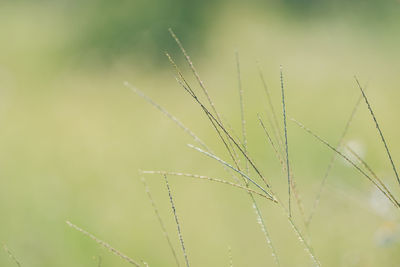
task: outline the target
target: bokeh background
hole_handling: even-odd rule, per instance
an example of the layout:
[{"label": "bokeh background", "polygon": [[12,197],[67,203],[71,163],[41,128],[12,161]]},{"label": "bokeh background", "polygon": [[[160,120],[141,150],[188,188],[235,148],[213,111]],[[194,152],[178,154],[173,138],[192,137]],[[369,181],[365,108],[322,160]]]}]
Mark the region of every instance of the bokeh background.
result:
[{"label": "bokeh background", "polygon": [[[160,0],[106,1],[21,1],[0,1],[0,219],[0,242],[6,245],[24,266],[98,266],[98,256],[102,259],[102,266],[130,266],[69,226],[64,221],[69,220],[106,241],[138,261],[143,259],[151,266],[176,266],[144,190],[138,169],[180,171],[230,179],[219,164],[187,147],[193,140],[173,123],[123,85],[126,80],[146,93],[180,119],[201,138],[222,158],[229,159],[207,119],[174,79],[174,74],[164,54],[166,50],[175,58],[193,85],[195,80],[167,29],[172,27],[189,52],[218,109],[239,136],[241,129],[235,51],[240,55],[249,151],[281,196],[286,199],[285,177],[257,121],[257,112],[265,117],[266,101],[257,69],[257,61],[262,66],[276,109],[280,112],[279,65],[283,66],[286,89],[288,116],[298,119],[335,145],[359,95],[353,76],[357,75],[367,91],[397,164],[400,160],[399,122],[400,46],[400,1],[338,0],[207,1]],[[309,232],[316,253],[323,266],[397,266],[400,261],[400,236],[398,212],[357,172],[339,159],[329,178]],[[229,266],[229,246],[235,266],[273,266],[273,260],[246,194],[223,185],[171,176],[170,181],[185,241],[192,266]],[[290,157],[299,191],[308,215],[332,153],[289,121]],[[357,150],[399,197],[400,191],[366,106],[362,102],[345,141]],[[282,211],[269,202],[258,199],[275,246],[283,266],[312,266],[312,262],[293,233]],[[183,259],[164,181],[159,175],[145,176],[183,266]],[[4,250],[0,255],[0,266],[16,266]],[[304,232],[299,213],[294,212],[295,221]]]}]

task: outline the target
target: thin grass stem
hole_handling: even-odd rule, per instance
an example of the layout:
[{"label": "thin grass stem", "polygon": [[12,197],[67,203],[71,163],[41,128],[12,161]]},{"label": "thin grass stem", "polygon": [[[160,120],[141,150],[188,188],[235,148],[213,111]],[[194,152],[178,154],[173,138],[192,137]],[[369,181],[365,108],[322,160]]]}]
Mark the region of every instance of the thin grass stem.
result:
[{"label": "thin grass stem", "polygon": [[135,261],[118,250],[113,247],[107,243],[97,238],[97,237],[90,233],[75,225],[68,221],[66,221],[66,224],[72,228],[87,236],[93,240],[97,243],[105,248],[114,254],[118,256],[129,263],[138,267],[140,267],[140,264],[139,264]]},{"label": "thin grass stem", "polygon": [[[191,136],[194,140],[196,142],[203,147],[203,148],[212,153],[212,151],[195,133],[183,124],[180,120],[170,113],[164,108],[157,103],[152,99],[146,95],[141,91],[132,85],[128,82],[124,82],[124,84],[127,88],[131,89],[134,93],[141,97],[147,102],[157,109],[158,110],[182,129],[184,130],[184,132]],[[225,169],[231,174],[233,179],[237,181],[239,180],[232,174],[228,168]],[[169,56],[168,53],[167,56]]]},{"label": "thin grass stem", "polygon": [[216,109],[214,103],[209,95],[207,90],[196,69],[193,63],[182,44],[171,28],[169,28],[169,31],[171,35],[177,44],[184,56],[188,64],[200,86],[208,101],[216,115],[218,121],[222,124],[219,114]]},{"label": "thin grass stem", "polygon": [[[321,199],[323,190],[326,184],[327,178],[329,177],[330,173],[333,168],[337,155],[336,153],[333,153],[330,159],[330,161],[327,168],[325,172],[317,193],[317,194],[314,200],[312,208],[306,222],[307,227],[309,226],[314,215],[317,209]],[[344,139],[347,134],[352,122],[353,122],[356,112],[357,111],[362,99],[362,96],[360,95],[347,121],[343,131],[340,137],[336,147],[337,151],[341,147],[344,141]]]},{"label": "thin grass stem", "polygon": [[[277,139],[278,145],[280,151],[283,155],[283,151],[281,150],[283,145],[283,141],[282,136],[280,133],[281,132],[274,106],[272,102],[271,96],[265,79],[263,73],[259,64],[257,64],[259,75],[263,85],[264,91],[267,97],[268,104],[272,114],[273,120],[270,120],[271,122],[271,126],[276,139]],[[269,116],[267,111],[268,119],[269,119]]]},{"label": "thin grass stem", "polygon": [[[235,53],[236,59],[237,71],[238,83],[238,87],[240,104],[241,122],[242,133],[243,145],[244,152],[247,153],[247,140],[246,127],[246,123],[244,111],[245,110],[243,96],[243,92],[241,76],[240,62],[239,57],[239,53],[237,52]],[[249,170],[248,161],[245,161],[245,169],[247,174],[249,174]]]},{"label": "thin grass stem", "polygon": [[306,241],[299,230],[294,223],[291,217],[288,217],[289,222],[292,228],[296,234],[299,240],[304,246],[306,251],[309,255],[311,259],[312,259],[316,266],[321,266],[320,262],[319,261],[316,257],[313,249]]},{"label": "thin grass stem", "polygon": [[175,220],[178,234],[182,249],[183,254],[185,259],[186,266],[189,267],[189,262],[187,254],[186,249],[183,238],[181,230],[181,227],[178,218],[175,206],[172,195],[171,191],[167,177],[168,176],[164,174],[163,176],[165,180],[166,185],[168,192],[169,197],[171,205]]},{"label": "thin grass stem", "polygon": [[[183,47],[183,46],[177,37],[171,29],[169,29],[170,33],[177,43],[185,57],[198,81],[212,108],[215,113],[215,116],[203,105],[195,93],[190,87],[184,78],[182,74],[170,55],[166,54],[171,63],[177,71],[179,76],[183,82],[177,80],[183,87],[194,99],[201,107],[206,114],[220,138],[223,142],[231,157],[235,163],[237,169],[240,169],[236,152],[231,142],[236,146],[245,157],[247,161],[248,161],[263,180],[267,186],[269,186],[262,174],[259,171],[251,160],[246,152],[239,146],[238,142],[234,140],[224,126],[219,114],[216,109],[214,104],[209,95],[203,83],[194,67],[193,63]],[[226,142],[222,136],[218,128],[218,127],[222,129],[223,132],[227,138]]]},{"label": "thin grass stem", "polygon": [[[234,161],[238,169],[240,167],[239,166],[236,152],[231,143],[229,139],[225,140],[225,139],[222,135],[221,131],[219,130],[213,118],[215,119],[211,113],[209,113],[207,108],[202,104],[193,90],[186,80],[173,59],[167,52],[166,55],[168,58],[171,64],[175,69],[178,74],[179,78],[176,78],[177,81],[192,97],[193,98],[198,102],[208,118],[219,137],[223,143],[233,161]],[[216,122],[219,123],[217,120]]]},{"label": "thin grass stem", "polygon": [[253,209],[254,209],[257,216],[257,222],[258,222],[265,237],[267,244],[271,250],[272,256],[276,265],[279,266],[280,266],[280,262],[275,248],[272,242],[271,236],[270,235],[268,231],[260,209],[259,208],[257,203],[252,195],[251,196],[253,203]]},{"label": "thin grass stem", "polygon": [[394,196],[383,182],[376,174],[372,169],[361,157],[358,153],[353,150],[350,146],[346,146],[346,149],[363,165],[365,169],[369,171],[373,178],[378,182],[391,198],[392,200],[392,202],[395,206],[400,207],[400,203],[398,202]]},{"label": "thin grass stem", "polygon": [[392,158],[388,145],[384,137],[381,129],[378,122],[376,117],[371,106],[365,93],[360,83],[357,78],[356,76],[355,79],[360,90],[365,101],[367,105],[371,115],[374,121],[376,127],[378,131],[385,148],[387,154],[391,164],[397,180],[400,186],[400,179],[395,165]]},{"label": "thin grass stem", "polygon": [[142,179],[141,179],[144,185],[146,193],[148,197],[156,216],[158,220],[160,226],[162,230],[163,234],[167,240],[168,244],[169,247],[173,256],[178,267],[180,266],[179,261],[177,255],[173,246],[166,228],[164,223],[159,212],[156,204],[153,198],[145,179],[142,176]]},{"label": "thin grass stem", "polygon": [[331,145],[326,141],[314,133],[309,129],[307,128],[302,124],[294,119],[292,119],[299,127],[303,129],[319,141],[325,145],[336,153],[341,157],[348,162],[365,177],[371,182],[372,182],[375,187],[380,191],[391,201],[391,199],[389,195],[381,188],[381,186],[376,183],[368,174],[355,164],[355,163],[342,153]]},{"label": "thin grass stem", "polygon": [[[262,120],[261,115],[257,114],[259,121],[260,124],[263,129],[266,136],[274,151],[277,158],[281,165],[282,169],[283,172],[286,173],[286,168],[285,164],[280,155],[269,133]],[[299,194],[298,193],[294,179],[290,180],[292,181],[291,186],[296,199],[296,202],[300,212],[304,224],[306,225],[304,207]],[[294,176],[293,171],[291,173],[292,177]]]},{"label": "thin grass stem", "polygon": [[[218,121],[209,111],[202,103],[197,97],[195,94],[193,97],[195,101],[199,104],[210,120],[221,139],[225,142],[220,133],[219,129],[221,129],[230,140],[232,141],[236,148],[237,148],[250,164],[255,171],[268,187],[270,187],[270,186],[267,182],[264,177],[256,166],[253,161],[248,154],[244,151],[236,140],[229,133],[224,126],[219,123]],[[184,86],[183,86],[185,90],[190,90]],[[236,160],[234,164],[237,164]],[[231,157],[233,157],[234,158],[232,154]]]},{"label": "thin grass stem", "polygon": [[291,217],[291,179],[290,172],[289,157],[288,138],[287,131],[286,114],[286,110],[284,88],[283,76],[282,65],[280,68],[280,77],[281,85],[282,99],[283,119],[284,128],[285,142],[286,162],[287,177],[288,183],[288,201],[289,213],[289,217]]},{"label": "thin grass stem", "polygon": [[[208,109],[200,100],[195,93],[190,87],[180,72],[178,81],[182,86],[203,110],[207,116],[223,142],[224,142],[225,146],[229,151],[229,146],[232,148],[233,152],[230,152],[230,154],[234,161],[237,168],[235,168],[226,162],[220,159],[213,154],[208,152],[205,153],[211,157],[218,161],[225,167],[228,167],[238,173],[244,178],[243,173],[238,165],[234,155],[235,151],[234,147],[236,147],[245,158],[255,171],[259,177],[263,180],[267,187],[271,190],[270,185],[265,179],[247,152],[241,147],[240,142],[236,141],[229,132],[224,126],[222,122],[218,113],[216,112],[215,107],[209,96],[207,92],[205,93],[210,104],[216,114],[217,115],[213,115]],[[177,43],[184,55],[201,87],[205,89],[202,81],[201,81],[197,72],[194,68],[193,64],[190,59],[179,40],[171,30],[169,31]],[[282,204],[277,195],[276,195],[271,191],[274,196],[272,200],[279,203],[281,208],[287,212],[285,208]],[[220,130],[226,136],[227,140],[226,142],[220,133]],[[311,249],[309,249],[313,260],[316,259]],[[306,247],[306,249],[311,247],[309,244],[304,243]],[[194,149],[199,149],[198,151],[206,152],[198,147]],[[265,193],[269,194],[265,190],[261,190]],[[295,225],[291,220],[291,224]],[[248,178],[246,181],[249,182]],[[233,147],[231,144],[232,141]],[[225,144],[228,143],[229,145]],[[290,188],[290,182],[289,185]]]},{"label": "thin grass stem", "polygon": [[178,176],[189,177],[197,179],[206,180],[210,181],[224,184],[232,186],[242,190],[244,190],[250,193],[255,194],[261,197],[266,198],[269,200],[271,199],[267,196],[249,188],[243,186],[239,184],[237,184],[224,180],[216,178],[208,177],[209,176],[200,175],[185,173],[176,172],[164,171],[148,171],[142,170],[144,171],[140,171],[144,174],[154,174],[171,175]]},{"label": "thin grass stem", "polygon": [[268,192],[251,178],[247,175],[241,171],[237,169],[228,163],[219,158],[213,154],[210,153],[201,149],[190,144],[188,144],[189,147],[194,149],[210,157],[226,166],[230,168],[241,175],[241,176],[245,178],[249,181],[254,185],[264,192],[272,201],[277,202],[277,200]]},{"label": "thin grass stem", "polygon": [[124,82],[124,85],[131,90],[136,94],[141,97],[147,102],[157,109],[171,120],[176,124],[194,139],[196,142],[200,144],[203,148],[208,149],[208,148],[204,142],[193,132],[188,128],[177,118],[170,113],[164,108],[158,104],[140,90],[135,87],[128,82]]}]

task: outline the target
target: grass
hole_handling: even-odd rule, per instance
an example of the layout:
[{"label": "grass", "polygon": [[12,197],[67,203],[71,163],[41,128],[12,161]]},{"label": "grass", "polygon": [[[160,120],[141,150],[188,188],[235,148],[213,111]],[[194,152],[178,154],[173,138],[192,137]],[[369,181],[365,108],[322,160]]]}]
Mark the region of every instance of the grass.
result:
[{"label": "grass", "polygon": [[[326,170],[308,216],[305,216],[300,194],[293,179],[294,175],[289,162],[288,127],[286,117],[285,91],[282,67],[280,71],[284,148],[282,142],[282,136],[279,125],[262,72],[259,70],[261,79],[267,96],[269,106],[272,114],[268,114],[269,125],[274,135],[270,134],[258,113],[258,119],[267,139],[274,151],[275,155],[287,177],[287,191],[288,201],[286,205],[280,196],[283,192],[274,191],[271,180],[266,179],[258,165],[250,155],[247,145],[246,121],[245,117],[244,94],[241,81],[239,57],[237,52],[236,57],[240,106],[242,140],[232,133],[232,129],[225,127],[230,123],[224,122],[191,60],[182,44],[172,30],[169,31],[179,46],[211,109],[201,100],[198,94],[189,83],[171,56],[166,54],[176,73],[177,81],[190,96],[203,112],[208,119],[219,139],[223,144],[234,165],[215,155],[205,143],[191,130],[158,104],[142,92],[126,82],[125,85],[165,115],[187,133],[197,143],[205,149],[190,145],[189,147],[209,157],[222,165],[229,176],[238,183],[234,183],[224,179],[214,178],[202,175],[169,171],[141,171],[142,174],[158,174],[164,177],[181,247],[185,265],[189,267],[188,253],[183,239],[181,223],[178,219],[175,205],[167,175],[190,177],[224,184],[245,191],[249,195],[260,226],[276,266],[281,266],[281,262],[269,229],[254,195],[271,200],[265,204],[272,205],[277,205],[283,212],[288,224],[315,266],[321,266],[312,243],[309,231],[311,221],[317,210],[327,178],[332,170],[336,157],[342,158],[367,179],[393,204],[396,209],[400,209],[400,206],[393,193],[376,174],[368,164],[351,147],[345,147],[357,158],[358,163],[349,158],[342,150],[345,137],[353,120],[361,100],[364,99],[378,131],[395,174],[398,181],[397,171],[387,144],[372,108],[358,80],[356,79],[361,95],[351,113],[336,147],[332,145],[298,121],[292,119],[298,126],[334,152]],[[144,182],[148,196],[177,265],[179,266],[179,257],[170,238],[165,225],[146,183]],[[77,226],[67,222],[72,227],[95,240],[99,244],[133,265],[140,266],[137,262]],[[291,199],[292,191],[296,197],[298,211],[302,215],[295,217],[292,211]],[[231,249],[229,247],[229,265],[233,266],[233,258]],[[147,266],[147,262],[142,264]]]},{"label": "grass", "polygon": [[[137,255],[142,255],[151,266],[159,266],[164,259],[166,265],[175,266],[175,261],[164,236],[151,219],[158,223],[134,172],[139,167],[146,169],[177,170],[189,175],[193,173],[238,185],[237,193],[229,183],[226,189],[215,181],[208,183],[168,175],[181,220],[192,266],[229,264],[226,248],[230,245],[234,266],[275,264],[269,244],[273,244],[281,266],[310,266],[309,254],[303,251],[304,245],[299,242],[284,209],[265,199],[267,195],[239,173],[193,150],[185,150],[185,143],[193,143],[204,151],[211,153],[252,179],[267,191],[271,192],[246,158],[218,124],[220,123],[251,160],[287,208],[287,189],[286,173],[281,110],[276,118],[280,121],[277,127],[275,120],[269,104],[257,106],[251,97],[262,83],[258,78],[250,75],[255,64],[246,65],[251,50],[239,49],[244,52],[239,63],[242,102],[232,108],[238,98],[236,74],[230,76],[219,85],[209,68],[196,68],[204,74],[208,94],[218,112],[218,118],[199,85],[193,83],[185,67],[181,69],[182,75],[205,107],[215,118],[214,122],[232,155],[228,151],[217,132],[205,127],[202,118],[208,120],[209,126],[214,128],[205,112],[189,94],[177,94],[169,84],[156,93],[146,88],[163,86],[142,81],[154,79],[157,73],[139,79],[127,78],[156,99],[161,99],[169,114],[176,114],[207,148],[188,135],[181,137],[163,117],[156,117],[127,92],[120,97],[106,88],[118,88],[118,82],[132,74],[127,72],[108,78],[90,76],[70,83],[80,88],[76,92],[47,94],[41,103],[28,99],[17,107],[22,111],[11,117],[13,123],[5,122],[3,134],[3,172],[9,176],[12,165],[18,171],[10,184],[15,185],[15,198],[8,198],[13,187],[3,186],[3,203],[31,202],[31,206],[12,206],[14,210],[23,210],[26,216],[16,217],[4,209],[4,235],[6,241],[24,265],[41,266],[54,266],[58,260],[75,265],[96,266],[97,262],[84,262],[93,255],[103,254],[103,265],[125,265],[120,259],[96,248],[96,243],[79,235],[65,242],[67,249],[50,240],[62,240],[53,226],[68,218],[80,225],[90,225],[90,231],[109,241],[143,265]],[[291,153],[290,172],[304,207],[305,218],[310,214],[332,152],[336,165],[329,172],[329,177],[320,196],[320,201],[308,227],[304,226],[300,208],[295,204],[296,192],[292,189],[292,221],[305,244],[312,238],[312,251],[324,266],[340,266],[339,259],[348,252],[355,257],[360,253],[361,262],[357,266],[377,266],[377,262],[389,266],[396,262],[398,246],[380,247],[370,243],[377,228],[387,220],[371,213],[369,193],[374,184],[344,166],[342,158],[300,131],[290,120],[290,115],[297,117],[345,155],[352,152],[337,144],[353,104],[352,94],[359,91],[332,90],[336,86],[351,87],[353,83],[335,82],[337,76],[351,74],[353,70],[346,69],[346,74],[327,71],[321,79],[328,86],[326,95],[302,90],[311,84],[303,85],[297,75],[302,76],[305,71],[296,69],[285,57],[293,57],[293,52],[281,57],[285,67],[289,144]],[[369,150],[366,158],[362,156],[349,158],[386,192],[396,188],[392,183],[392,176],[382,166],[386,156],[379,157],[378,148],[384,152],[382,144],[369,137],[368,127],[375,131],[374,124],[363,121],[365,108],[358,112],[343,142],[366,135]],[[397,153],[398,141],[392,138],[397,127],[388,123],[396,108],[393,101],[383,107],[382,102],[386,96],[394,101],[396,94],[387,90],[377,92],[373,89],[368,92],[369,100],[377,117],[395,162]],[[180,247],[165,188],[161,174],[147,178],[174,248]],[[267,79],[272,102],[277,104],[279,74],[275,73]],[[231,61],[222,59],[216,75],[224,78],[224,71],[236,73],[234,57],[230,52]],[[25,124],[26,114],[40,118],[37,128],[16,128]],[[324,103],[331,108],[335,100],[341,108],[335,115],[322,115]],[[71,259],[53,259],[57,249],[71,253]],[[254,112],[259,113],[273,143],[264,135]],[[28,223],[28,227],[7,225],[7,218]],[[278,70],[274,60],[267,65],[266,75]],[[35,141],[27,144],[20,132],[28,133]],[[12,139],[6,136],[13,136],[22,145],[4,144]],[[43,156],[27,155],[29,150],[43,151]],[[16,264],[3,254],[2,264]],[[313,59],[308,72],[320,78],[321,72],[313,73]],[[48,102],[58,106],[53,113],[47,111],[55,107],[42,104]],[[246,147],[243,136],[243,116],[245,120]],[[176,254],[183,263],[183,253],[177,249]],[[308,158],[310,164],[299,158],[299,153]],[[62,236],[74,236],[68,228]],[[255,207],[248,192],[252,193],[257,203]],[[305,50],[306,44],[300,42],[299,50]],[[57,86],[71,89],[61,81]],[[38,103],[43,107],[43,112],[36,110]],[[351,95],[347,100],[341,96],[345,93]],[[332,80],[325,79],[325,75],[333,75]],[[301,103],[310,103],[309,107],[301,107]],[[177,75],[180,83],[186,86],[185,82]],[[30,177],[20,184],[21,177]],[[305,102],[300,92],[306,92]],[[17,153],[7,153],[12,147]],[[304,81],[310,80],[310,76],[303,76]],[[18,241],[19,231],[24,237]],[[36,214],[36,219],[32,222],[32,214]],[[34,250],[29,244],[30,239],[34,245]],[[215,135],[219,141],[215,141],[211,135]],[[325,239],[332,240],[329,246]],[[390,82],[381,84],[389,87]],[[311,88],[320,86],[312,83]],[[91,91],[82,90],[94,87]]]},{"label": "grass", "polygon": [[141,266],[139,263],[123,253],[113,247],[107,243],[99,239],[95,236],[72,223],[68,221],[66,221],[66,224],[72,228],[76,230],[86,236],[87,236],[93,240],[97,243],[105,248],[111,252],[124,260],[132,265],[137,266]]}]

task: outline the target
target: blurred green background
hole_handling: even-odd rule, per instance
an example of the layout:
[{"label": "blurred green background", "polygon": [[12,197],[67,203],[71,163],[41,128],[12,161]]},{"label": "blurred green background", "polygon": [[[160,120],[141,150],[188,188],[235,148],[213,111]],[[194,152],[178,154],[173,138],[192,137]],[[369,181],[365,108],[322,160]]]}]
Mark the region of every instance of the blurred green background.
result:
[{"label": "blurred green background", "polygon": [[[400,1],[317,1],[313,0],[251,1],[185,1],[181,0],[127,1],[39,1],[0,1],[0,176],[0,242],[6,244],[24,266],[98,266],[98,256],[102,257],[102,266],[130,266],[64,223],[69,220],[106,241],[138,261],[143,259],[151,266],[174,266],[174,262],[140,180],[138,169],[180,171],[230,179],[219,164],[186,147],[186,143],[195,143],[182,130],[123,85],[127,81],[142,90],[180,119],[212,148],[223,159],[230,159],[205,116],[176,82],[164,53],[168,51],[174,56],[192,84],[196,82],[167,29],[173,28],[189,52],[217,107],[239,135],[241,129],[235,51],[240,55],[249,151],[281,196],[286,199],[285,177],[257,121],[257,112],[265,118],[266,101],[257,69],[257,60],[262,67],[276,108],[280,112],[279,66],[283,64],[286,88],[288,116],[298,119],[335,145],[359,94],[353,76],[357,74],[362,84],[368,84],[367,92],[393,154],[395,163],[400,162],[400,142],[398,138],[400,47]],[[309,232],[316,253],[323,266],[397,266],[400,261],[400,230],[398,214],[364,178],[339,159],[330,176]],[[234,266],[272,266],[273,262],[247,195],[242,192],[223,185],[177,177],[169,177],[190,260],[193,266],[229,266],[229,247],[231,247]],[[289,121],[290,157],[299,191],[308,215],[332,153]],[[346,140],[356,147],[398,197],[400,192],[366,106],[362,102]],[[275,246],[283,266],[311,266],[312,262],[293,233],[281,210],[269,202],[258,199]],[[176,229],[163,178],[154,174],[146,179],[183,265]],[[16,266],[3,251],[0,255],[0,266]],[[300,216],[296,211],[295,220],[303,232]]]}]

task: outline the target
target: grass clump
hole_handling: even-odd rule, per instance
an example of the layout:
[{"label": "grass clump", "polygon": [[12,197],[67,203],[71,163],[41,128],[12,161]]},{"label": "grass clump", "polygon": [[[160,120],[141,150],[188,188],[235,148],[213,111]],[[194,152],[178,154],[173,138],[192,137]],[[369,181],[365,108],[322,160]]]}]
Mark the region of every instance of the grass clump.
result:
[{"label": "grass clump", "polygon": [[[332,145],[323,138],[293,118],[290,120],[333,152],[307,215],[300,191],[296,185],[293,168],[289,156],[289,139],[287,105],[282,67],[280,69],[280,84],[282,111],[282,119],[280,120],[274,106],[264,77],[260,67],[258,67],[259,74],[267,99],[267,125],[263,120],[260,114],[256,116],[262,130],[276,157],[287,180],[286,193],[282,192],[273,185],[272,180],[264,175],[261,167],[252,156],[248,144],[248,136],[246,123],[244,93],[241,76],[239,54],[236,52],[236,59],[241,129],[241,137],[236,136],[229,124],[217,110],[216,105],[183,45],[174,32],[170,29],[170,33],[180,49],[200,89],[200,93],[191,85],[170,54],[165,53],[174,71],[176,81],[191,98],[193,102],[202,112],[229,156],[227,160],[213,152],[211,148],[177,118],[156,102],[128,82],[123,84],[162,113],[193,139],[197,146],[188,144],[190,148],[210,158],[223,167],[229,178],[224,179],[211,177],[203,175],[173,171],[147,170],[140,173],[144,175],[159,175],[164,178],[182,252],[185,266],[190,267],[188,253],[182,236],[182,225],[177,215],[176,207],[168,177],[173,176],[185,177],[223,184],[239,189],[247,194],[256,215],[256,221],[260,227],[275,266],[282,266],[278,248],[268,223],[262,213],[261,205],[274,205],[282,212],[289,227],[310,259],[314,266],[322,266],[320,260],[314,248],[310,233],[311,223],[318,209],[324,190],[337,158],[341,158],[348,163],[374,186],[386,199],[392,203],[395,209],[400,209],[400,205],[392,191],[361,156],[351,148],[344,146],[346,136],[361,102],[364,98],[384,146],[397,181],[400,185],[400,180],[387,143],[363,88],[356,77],[356,81],[361,93],[347,121],[336,146]],[[146,183],[143,178],[146,192],[174,259],[176,266],[180,266],[180,261],[164,222]],[[101,245],[128,262],[136,266],[149,266],[144,262],[140,264],[89,233],[70,223],[66,222],[72,227],[91,238]],[[233,267],[233,255],[229,246],[229,265]],[[358,160],[353,160],[343,152],[345,148]],[[292,205],[292,196],[296,201],[297,207]],[[260,199],[269,201],[259,202]],[[297,212],[301,215],[296,217]]]}]

